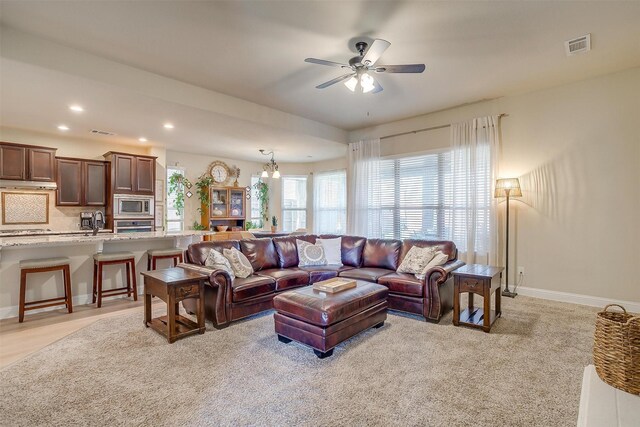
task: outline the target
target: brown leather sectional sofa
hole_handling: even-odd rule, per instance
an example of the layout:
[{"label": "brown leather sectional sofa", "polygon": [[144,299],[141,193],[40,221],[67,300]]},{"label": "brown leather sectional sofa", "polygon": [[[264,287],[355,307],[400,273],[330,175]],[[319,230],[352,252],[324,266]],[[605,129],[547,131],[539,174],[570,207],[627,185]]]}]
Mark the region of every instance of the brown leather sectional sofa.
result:
[{"label": "brown leather sectional sofa", "polygon": [[[323,235],[304,235],[287,237],[221,241],[209,241],[192,244],[188,247],[184,267],[196,269],[210,274],[208,284],[205,288],[206,317],[220,328],[233,321],[273,308],[272,300],[278,293],[338,276],[378,283],[389,288],[388,301],[389,309],[418,314],[431,321],[438,321],[445,312],[452,307],[453,293],[453,279],[450,272],[465,264],[457,259],[457,250],[454,243],[449,241],[367,239],[363,237]],[[298,267],[296,239],[315,243],[317,237],[324,238],[342,237],[342,266]],[[450,257],[445,265],[431,269],[423,280],[416,279],[414,275],[395,272],[411,246],[436,246]],[[202,268],[210,250],[219,250],[233,247],[239,249],[250,261],[255,272],[249,278],[236,278],[232,281],[227,273],[221,270],[210,271]],[[184,300],[186,310],[195,311],[195,303],[191,300]]]}]

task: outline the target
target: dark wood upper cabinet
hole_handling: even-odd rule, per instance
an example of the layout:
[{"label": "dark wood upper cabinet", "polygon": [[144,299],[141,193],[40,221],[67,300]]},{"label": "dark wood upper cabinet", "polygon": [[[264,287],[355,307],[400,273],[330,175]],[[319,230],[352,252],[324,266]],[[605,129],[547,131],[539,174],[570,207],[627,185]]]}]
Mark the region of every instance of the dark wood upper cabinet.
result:
[{"label": "dark wood upper cabinet", "polygon": [[27,179],[34,181],[55,181],[54,169],[55,165],[55,150],[46,148],[28,148],[28,173]]},{"label": "dark wood upper cabinet", "polygon": [[106,204],[106,167],[104,162],[96,161],[85,161],[83,164],[83,172],[84,204],[87,206],[102,206]]},{"label": "dark wood upper cabinet", "polygon": [[83,161],[81,160],[58,158],[56,161],[56,180],[57,184],[56,199],[56,205],[63,206],[82,206],[82,169]]},{"label": "dark wood upper cabinet", "polygon": [[55,181],[55,155],[56,149],[52,148],[9,143],[4,142],[0,144],[0,179],[15,180],[48,181]]},{"label": "dark wood upper cabinet", "polygon": [[114,175],[114,193],[123,192],[134,192],[135,190],[134,182],[135,166],[135,157],[131,155],[114,154],[112,162]]},{"label": "dark wood upper cabinet", "polygon": [[154,195],[155,177],[155,167],[156,157],[135,155],[125,153],[113,152],[109,152],[104,155],[111,164],[111,193],[114,194],[122,193],[127,194],[143,194]]},{"label": "dark wood upper cabinet", "polygon": [[135,174],[136,180],[136,192],[141,193],[147,193],[153,195],[154,193],[155,167],[155,158],[138,157],[136,160],[136,170]]},{"label": "dark wood upper cabinet", "polygon": [[102,206],[106,205],[106,166],[105,162],[69,158],[56,158],[56,179],[58,188],[56,194],[56,204],[60,206]]},{"label": "dark wood upper cabinet", "polygon": [[12,145],[0,144],[0,179],[15,180],[26,180],[26,148],[22,146],[16,146]]}]

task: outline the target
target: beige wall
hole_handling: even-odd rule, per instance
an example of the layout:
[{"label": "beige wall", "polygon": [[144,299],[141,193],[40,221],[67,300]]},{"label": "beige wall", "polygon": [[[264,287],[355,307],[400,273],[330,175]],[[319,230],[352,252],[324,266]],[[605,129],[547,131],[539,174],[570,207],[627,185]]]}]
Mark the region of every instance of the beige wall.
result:
[{"label": "beige wall", "polygon": [[[640,280],[635,272],[640,256],[640,126],[640,68],[536,92],[502,98],[352,132],[350,140],[385,135],[440,125],[493,114],[506,113],[510,116],[502,119],[502,146],[500,173],[502,177],[520,177],[524,196],[511,205],[512,220],[510,271],[515,272],[516,265],[525,267],[523,287],[640,302]],[[422,151],[449,146],[449,135],[446,129],[383,140],[382,153],[388,155]]]}]

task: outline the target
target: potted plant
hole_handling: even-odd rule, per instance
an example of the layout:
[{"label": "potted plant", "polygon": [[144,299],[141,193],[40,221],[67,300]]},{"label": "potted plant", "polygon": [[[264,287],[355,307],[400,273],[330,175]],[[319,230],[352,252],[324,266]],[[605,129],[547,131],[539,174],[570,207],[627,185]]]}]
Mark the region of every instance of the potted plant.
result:
[{"label": "potted plant", "polygon": [[200,202],[200,206],[198,209],[201,215],[200,224],[203,230],[209,228],[210,206],[210,187],[213,183],[213,179],[210,175],[206,174],[202,174],[196,183],[196,191],[198,195]]},{"label": "potted plant", "polygon": [[278,230],[277,229],[278,221],[276,216],[274,216],[272,217],[272,221],[271,232],[274,233]]},{"label": "potted plant", "polygon": [[174,195],[175,197],[173,205],[179,215],[181,215],[184,210],[185,187],[190,188],[192,185],[190,181],[182,174],[178,172],[174,172],[169,178],[168,195]]}]

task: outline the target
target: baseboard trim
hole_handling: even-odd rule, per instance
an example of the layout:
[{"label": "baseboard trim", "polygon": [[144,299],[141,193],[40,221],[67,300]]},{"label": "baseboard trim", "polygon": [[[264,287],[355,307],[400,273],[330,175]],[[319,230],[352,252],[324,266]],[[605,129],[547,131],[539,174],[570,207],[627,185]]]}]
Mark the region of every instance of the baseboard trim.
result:
[{"label": "baseboard trim", "polygon": [[618,304],[623,306],[628,311],[634,313],[640,313],[640,303],[636,302],[611,299],[607,298],[585,295],[572,293],[519,286],[516,291],[520,295],[562,302],[572,303],[582,305],[597,307],[601,308],[609,304]]}]

